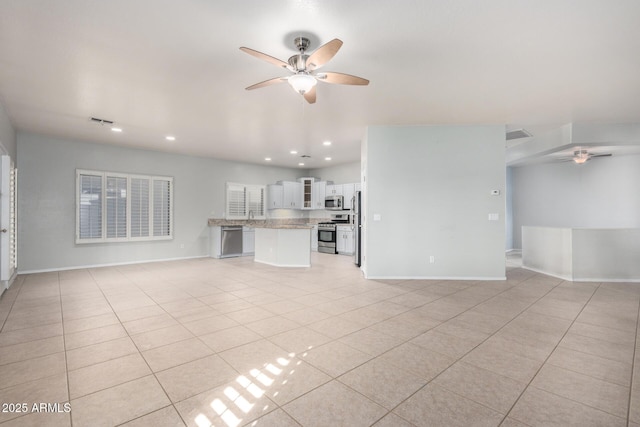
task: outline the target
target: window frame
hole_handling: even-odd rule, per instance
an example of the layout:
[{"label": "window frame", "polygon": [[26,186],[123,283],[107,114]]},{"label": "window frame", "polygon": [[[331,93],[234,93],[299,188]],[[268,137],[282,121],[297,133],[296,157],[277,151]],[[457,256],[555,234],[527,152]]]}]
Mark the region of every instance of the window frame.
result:
[{"label": "window frame", "polygon": [[[266,201],[266,185],[256,184],[246,184],[231,182],[226,182],[225,187],[225,219],[234,220],[244,220],[251,219],[262,220],[266,219],[267,202]],[[261,203],[259,211],[250,210],[251,197],[257,193],[260,193]],[[232,208],[232,202],[237,200],[237,193],[241,192],[243,193],[242,206],[242,213],[234,214],[238,211]],[[252,211],[253,215],[249,219],[249,212]]]},{"label": "window frame", "polygon": [[[80,169],[76,169],[76,187],[75,191],[76,207],[75,230],[75,244],[113,243],[167,240],[172,240],[174,231],[174,177],[152,175],[130,174],[115,172]],[[101,238],[80,238],[80,232],[81,216],[80,212],[81,204],[81,176],[96,176],[101,178],[100,211],[100,224]],[[126,178],[126,207],[125,211],[126,231],[126,237],[107,237],[107,203],[106,184],[108,178]],[[147,214],[148,224],[148,236],[131,237],[132,203],[131,194],[132,179],[147,180],[149,185]],[[154,185],[155,181],[168,182],[169,193],[168,198],[169,226],[168,235],[154,236]]]}]

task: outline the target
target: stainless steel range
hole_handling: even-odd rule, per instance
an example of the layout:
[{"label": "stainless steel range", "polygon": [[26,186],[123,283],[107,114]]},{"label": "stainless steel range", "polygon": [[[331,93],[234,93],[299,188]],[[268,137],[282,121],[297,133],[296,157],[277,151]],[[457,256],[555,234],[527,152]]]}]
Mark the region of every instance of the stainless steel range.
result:
[{"label": "stainless steel range", "polygon": [[324,253],[335,254],[337,253],[336,244],[336,223],[330,222],[324,222],[322,223],[318,223],[318,251]]},{"label": "stainless steel range", "polygon": [[324,222],[318,223],[318,251],[324,253],[337,254],[337,246],[336,242],[337,236],[337,224],[344,223],[348,224],[350,221],[350,214],[331,214],[331,222]]}]

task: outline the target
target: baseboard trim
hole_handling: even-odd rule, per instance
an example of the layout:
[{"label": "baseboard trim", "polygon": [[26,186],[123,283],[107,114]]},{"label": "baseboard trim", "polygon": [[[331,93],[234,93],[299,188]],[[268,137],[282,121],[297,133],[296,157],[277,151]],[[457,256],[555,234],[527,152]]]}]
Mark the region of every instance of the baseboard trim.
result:
[{"label": "baseboard trim", "polygon": [[310,268],[312,264],[306,265],[285,265],[277,264],[260,260],[258,260],[254,259],[255,262],[259,263],[276,267],[291,268]]},{"label": "baseboard trim", "polygon": [[585,277],[564,276],[556,274],[525,266],[521,268],[531,271],[549,276],[558,278],[564,280],[574,282],[598,282],[621,283],[640,283],[640,278],[601,278]]},{"label": "baseboard trim", "polygon": [[59,268],[41,269],[18,271],[18,274],[22,275],[27,274],[32,274],[52,272],[72,270],[86,269],[107,267],[131,265],[150,263],[163,262],[175,261],[192,259],[209,258],[209,255],[199,255],[201,256],[181,257],[161,259],[156,259],[135,261],[116,263],[95,264],[80,266],[71,266]]},{"label": "baseboard trim", "polygon": [[505,281],[507,276],[491,277],[477,277],[455,276],[365,276],[366,279],[375,280],[447,280],[470,281]]}]

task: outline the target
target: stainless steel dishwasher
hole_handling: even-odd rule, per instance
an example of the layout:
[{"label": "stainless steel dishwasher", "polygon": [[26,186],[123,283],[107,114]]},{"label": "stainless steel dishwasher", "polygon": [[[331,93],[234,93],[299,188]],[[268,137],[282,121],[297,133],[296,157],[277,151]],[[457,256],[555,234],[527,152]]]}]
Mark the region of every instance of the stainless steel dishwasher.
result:
[{"label": "stainless steel dishwasher", "polygon": [[243,230],[242,226],[221,226],[221,258],[241,256],[243,252]]}]

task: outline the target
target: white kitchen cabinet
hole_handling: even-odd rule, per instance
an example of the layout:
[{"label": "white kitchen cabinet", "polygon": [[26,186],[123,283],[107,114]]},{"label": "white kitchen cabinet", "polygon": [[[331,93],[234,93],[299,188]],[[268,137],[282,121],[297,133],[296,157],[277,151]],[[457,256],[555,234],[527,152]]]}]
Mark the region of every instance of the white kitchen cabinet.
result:
[{"label": "white kitchen cabinet", "polygon": [[349,255],[353,255],[355,246],[354,245],[353,230],[352,232],[351,226],[337,226],[336,231],[336,249],[339,254]]},{"label": "white kitchen cabinet", "polygon": [[309,210],[314,209],[315,197],[314,190],[314,186],[315,178],[299,178],[298,181],[302,186],[302,197],[300,209],[305,210]]},{"label": "white kitchen cabinet", "polygon": [[302,204],[302,192],[303,187],[302,183],[296,182],[286,181],[282,181],[281,183],[283,187],[283,208],[288,209],[300,209]]},{"label": "white kitchen cabinet", "polygon": [[283,201],[284,189],[283,185],[273,184],[267,186],[267,203],[268,209],[276,209],[283,208]]},{"label": "white kitchen cabinet", "polygon": [[352,209],[352,199],[354,195],[355,188],[355,184],[351,183],[352,184],[342,184],[343,205],[343,209],[347,209],[348,210]]},{"label": "white kitchen cabinet", "polygon": [[332,184],[326,186],[326,195],[329,196],[338,195],[342,195],[343,193],[342,184]]},{"label": "white kitchen cabinet", "polygon": [[318,250],[318,226],[314,225],[311,231],[311,250],[317,252]]},{"label": "white kitchen cabinet", "polygon": [[315,197],[314,205],[314,209],[324,209],[324,203],[326,195],[326,187],[327,185],[325,181],[318,181],[314,183],[314,199]]},{"label": "white kitchen cabinet", "polygon": [[243,255],[246,256],[253,255],[255,252],[255,228],[251,227],[243,227]]}]

